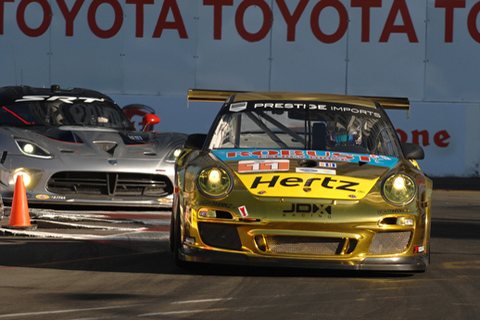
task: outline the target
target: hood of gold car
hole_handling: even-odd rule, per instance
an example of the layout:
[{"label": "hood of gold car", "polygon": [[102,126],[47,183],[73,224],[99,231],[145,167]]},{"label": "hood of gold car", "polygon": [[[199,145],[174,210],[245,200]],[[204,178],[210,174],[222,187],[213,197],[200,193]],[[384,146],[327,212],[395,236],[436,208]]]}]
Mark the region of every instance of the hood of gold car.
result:
[{"label": "hood of gold car", "polygon": [[227,150],[216,150],[212,153],[230,168],[251,194],[261,197],[301,197],[331,199],[360,200],[374,187],[380,177],[388,171],[398,162],[397,158],[382,156],[325,151],[299,150],[240,150],[231,149]]}]

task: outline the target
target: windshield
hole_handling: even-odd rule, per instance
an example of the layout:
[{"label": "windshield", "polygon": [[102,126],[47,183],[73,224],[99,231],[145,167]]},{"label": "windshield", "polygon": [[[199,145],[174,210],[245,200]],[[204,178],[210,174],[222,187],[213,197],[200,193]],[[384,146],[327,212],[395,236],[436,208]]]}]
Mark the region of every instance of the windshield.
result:
[{"label": "windshield", "polygon": [[19,126],[89,126],[111,128],[125,130],[132,130],[133,127],[128,118],[118,106],[112,102],[101,99],[88,98],[68,99],[58,99],[51,101],[43,99],[36,100],[30,99],[19,99],[15,104],[0,107],[0,125]]},{"label": "windshield", "polygon": [[232,148],[249,149],[267,148],[319,150],[372,154],[396,157],[401,157],[402,155],[397,135],[386,115],[382,110],[374,110],[357,106],[319,103],[311,103],[307,105],[303,102],[299,103],[292,102],[276,103],[274,108],[269,106],[274,104],[256,101],[232,104],[227,111],[221,114],[210,142],[210,149],[228,149]]}]

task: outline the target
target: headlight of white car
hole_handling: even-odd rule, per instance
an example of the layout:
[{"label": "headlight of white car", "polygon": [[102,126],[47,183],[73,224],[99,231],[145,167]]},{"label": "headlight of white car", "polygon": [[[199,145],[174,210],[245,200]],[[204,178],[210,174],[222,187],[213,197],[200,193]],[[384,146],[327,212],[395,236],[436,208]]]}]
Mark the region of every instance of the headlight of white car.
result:
[{"label": "headlight of white car", "polygon": [[8,180],[8,184],[13,188],[14,188],[16,182],[16,178],[20,175],[22,175],[24,184],[27,190],[30,190],[34,189],[40,180],[43,174],[43,170],[34,169],[26,168],[18,168],[13,171],[10,172]]},{"label": "headlight of white car", "polygon": [[37,144],[27,140],[16,139],[15,142],[20,151],[25,155],[28,156],[36,158],[49,159],[53,158],[53,157],[48,151],[41,147]]},{"label": "headlight of white car", "polygon": [[177,158],[181,153],[182,152],[182,148],[179,146],[180,147],[176,147],[171,150],[165,159],[165,161],[170,162],[175,162]]}]

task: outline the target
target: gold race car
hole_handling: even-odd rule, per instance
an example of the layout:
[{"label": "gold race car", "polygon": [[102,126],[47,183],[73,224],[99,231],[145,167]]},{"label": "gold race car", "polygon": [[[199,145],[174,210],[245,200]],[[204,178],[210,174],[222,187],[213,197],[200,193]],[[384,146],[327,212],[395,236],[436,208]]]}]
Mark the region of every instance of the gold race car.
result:
[{"label": "gold race car", "polygon": [[177,158],[170,244],[177,266],[191,265],[190,262],[337,269],[400,271],[424,271],[429,263],[432,181],[423,174],[415,160],[424,158],[424,152],[418,145],[401,142],[383,108],[399,108],[409,110],[408,98],[371,98],[335,95],[277,92],[232,92],[189,90],[189,101],[225,101],[208,134],[193,134],[186,138],[182,154]]}]

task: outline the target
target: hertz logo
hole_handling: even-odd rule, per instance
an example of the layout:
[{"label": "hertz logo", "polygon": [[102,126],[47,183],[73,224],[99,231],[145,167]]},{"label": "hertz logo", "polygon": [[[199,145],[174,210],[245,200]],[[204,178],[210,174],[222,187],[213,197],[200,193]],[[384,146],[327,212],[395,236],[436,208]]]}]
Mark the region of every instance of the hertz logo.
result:
[{"label": "hertz logo", "polygon": [[345,180],[339,180],[328,177],[320,178],[310,178],[305,180],[301,178],[297,177],[287,177],[280,180],[280,175],[275,175],[270,178],[272,179],[265,179],[264,181],[262,176],[256,177],[249,189],[255,189],[261,186],[271,188],[275,188],[277,184],[284,187],[297,187],[310,188],[321,187],[327,189],[331,189],[348,191],[353,192],[357,191],[355,187],[359,185],[359,183]]}]

